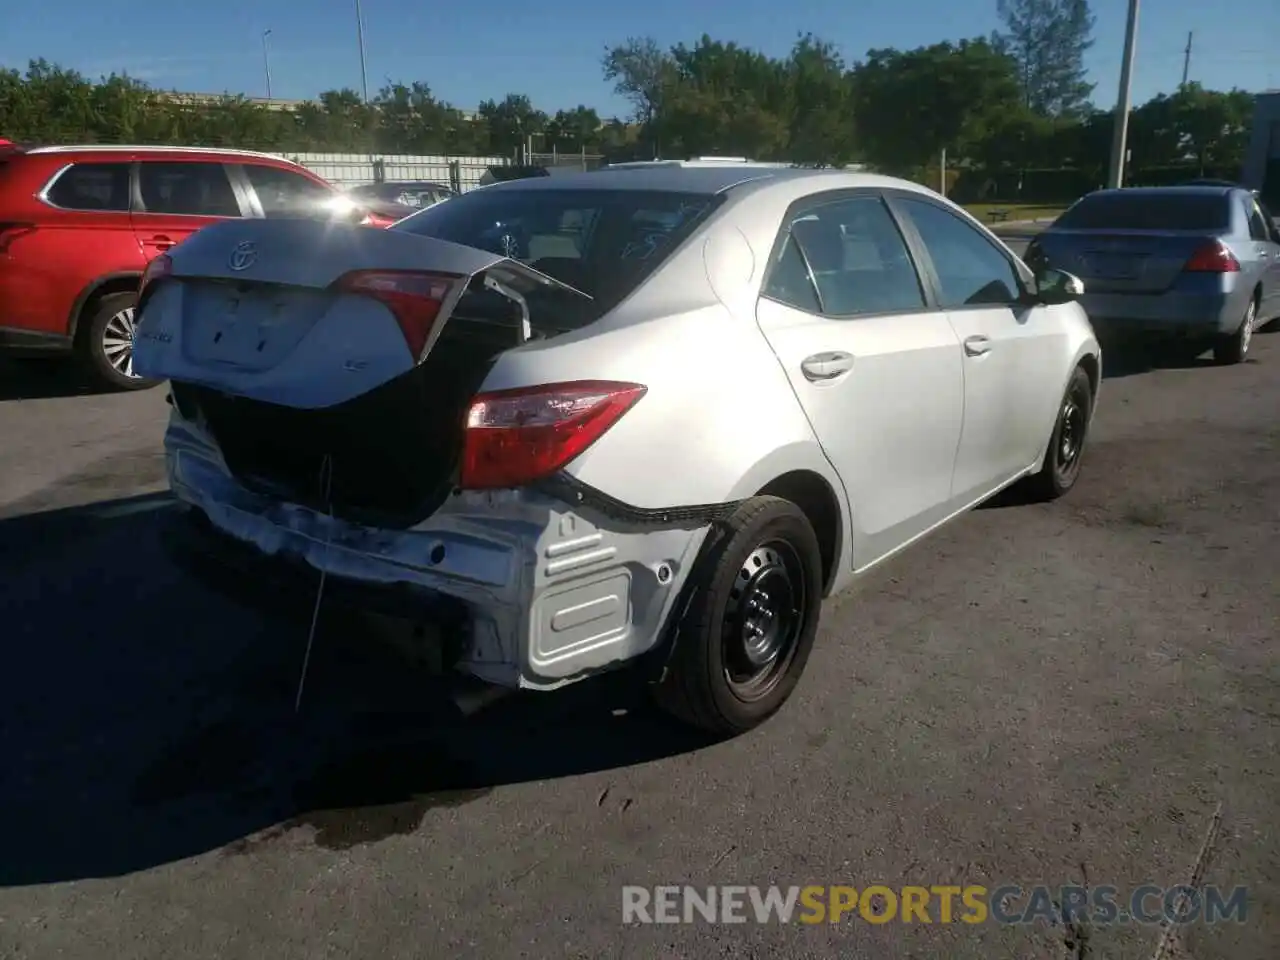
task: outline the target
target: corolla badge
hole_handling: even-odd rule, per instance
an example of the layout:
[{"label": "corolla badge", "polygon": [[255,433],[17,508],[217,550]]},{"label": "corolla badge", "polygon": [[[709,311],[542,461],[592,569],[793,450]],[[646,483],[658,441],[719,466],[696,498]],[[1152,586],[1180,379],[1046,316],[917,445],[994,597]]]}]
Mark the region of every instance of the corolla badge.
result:
[{"label": "corolla badge", "polygon": [[239,272],[248,269],[256,262],[258,254],[256,244],[252,241],[243,241],[234,248],[229,256],[228,265],[231,270]]}]

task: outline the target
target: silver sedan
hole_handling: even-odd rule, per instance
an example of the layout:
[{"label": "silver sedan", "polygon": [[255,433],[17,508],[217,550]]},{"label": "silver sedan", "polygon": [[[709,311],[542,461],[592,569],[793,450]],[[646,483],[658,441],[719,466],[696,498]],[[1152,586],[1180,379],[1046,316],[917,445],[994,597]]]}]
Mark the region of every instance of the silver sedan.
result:
[{"label": "silver sedan", "polygon": [[387,230],[277,220],[212,226],[156,260],[143,280],[135,362],[145,375],[171,380],[173,410],[165,441],[172,490],[191,510],[169,537],[175,559],[206,576],[275,604],[291,582],[327,597],[441,629],[418,635],[450,668],[502,687],[547,690],[623,664],[641,669],[662,704],[696,726],[727,734],[751,728],[778,710],[797,684],[814,641],[822,599],[1003,488],[1023,480],[1037,496],[1055,499],[1075,484],[1100,385],[1102,358],[1073,276],[1048,269],[1037,276],[984,227],[948,201],[910,182],[861,174],[696,162],[499,183],[415,214]]}]

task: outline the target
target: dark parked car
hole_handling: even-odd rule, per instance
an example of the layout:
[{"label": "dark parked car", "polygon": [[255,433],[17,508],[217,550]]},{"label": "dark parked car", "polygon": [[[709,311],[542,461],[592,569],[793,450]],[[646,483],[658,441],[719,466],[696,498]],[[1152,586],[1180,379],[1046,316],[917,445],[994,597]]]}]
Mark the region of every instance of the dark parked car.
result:
[{"label": "dark parked car", "polygon": [[402,217],[457,195],[449,185],[435,182],[401,181],[385,181],[351,188],[347,191],[349,196],[367,206],[374,206],[389,213],[393,209],[402,210],[398,216]]}]

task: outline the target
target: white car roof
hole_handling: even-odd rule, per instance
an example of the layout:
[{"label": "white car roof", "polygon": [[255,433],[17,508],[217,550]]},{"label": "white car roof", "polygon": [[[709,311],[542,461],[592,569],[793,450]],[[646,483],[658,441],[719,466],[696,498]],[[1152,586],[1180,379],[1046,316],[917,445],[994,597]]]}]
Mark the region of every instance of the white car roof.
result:
[{"label": "white car roof", "polygon": [[927,193],[920,185],[890,177],[832,169],[779,167],[738,162],[652,162],[615,167],[557,177],[536,177],[491,184],[484,188],[490,191],[509,190],[574,189],[645,190],[712,194],[750,183],[760,185],[785,182],[811,189],[895,188]]}]

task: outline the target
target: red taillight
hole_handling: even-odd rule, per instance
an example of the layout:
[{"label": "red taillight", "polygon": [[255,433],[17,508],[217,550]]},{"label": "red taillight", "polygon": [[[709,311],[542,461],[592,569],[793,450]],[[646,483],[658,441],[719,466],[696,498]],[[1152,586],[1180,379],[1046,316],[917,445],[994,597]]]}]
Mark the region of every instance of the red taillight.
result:
[{"label": "red taillight", "polygon": [[1240,271],[1240,265],[1238,261],[1226,246],[1220,241],[1215,240],[1208,243],[1196,250],[1184,266],[1184,272],[1225,273],[1233,273]]},{"label": "red taillight", "polygon": [[150,261],[145,269],[139,284],[138,295],[139,302],[141,302],[143,293],[151,283],[168,276],[172,273],[172,260],[168,255],[162,254]]},{"label": "red taillight", "polygon": [[460,484],[463,489],[494,489],[518,487],[555,473],[586,450],[623,416],[648,390],[639,384],[597,381],[580,381],[479,394],[473,401],[467,416]]},{"label": "red taillight", "polygon": [[438,274],[403,271],[357,271],[341,276],[334,286],[342,292],[368,296],[384,304],[394,316],[415,361],[420,358],[434,323],[457,278]]}]

